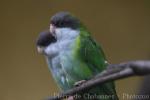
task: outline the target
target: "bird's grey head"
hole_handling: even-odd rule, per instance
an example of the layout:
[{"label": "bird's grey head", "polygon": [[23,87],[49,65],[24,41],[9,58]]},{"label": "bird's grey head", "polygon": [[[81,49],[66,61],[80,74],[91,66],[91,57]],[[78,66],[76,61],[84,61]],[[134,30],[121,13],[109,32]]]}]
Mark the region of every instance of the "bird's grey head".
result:
[{"label": "bird's grey head", "polygon": [[56,38],[48,31],[44,31],[40,33],[37,39],[36,43],[38,52],[41,53],[42,53],[42,50],[46,47],[52,43],[56,42]]},{"label": "bird's grey head", "polygon": [[51,17],[50,24],[50,32],[55,33],[55,29],[58,28],[65,28],[78,29],[80,26],[80,21],[75,17],[70,14],[71,13],[65,12],[61,12],[57,13]]}]

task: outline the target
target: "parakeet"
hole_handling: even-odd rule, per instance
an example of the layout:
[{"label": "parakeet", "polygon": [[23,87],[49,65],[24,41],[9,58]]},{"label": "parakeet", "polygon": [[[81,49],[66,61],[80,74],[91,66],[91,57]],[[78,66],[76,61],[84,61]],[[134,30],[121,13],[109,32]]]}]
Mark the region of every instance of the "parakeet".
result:
[{"label": "parakeet", "polygon": [[[37,47],[39,52],[43,53],[46,57],[49,69],[50,69],[51,73],[57,84],[63,92],[70,89],[73,88],[75,83],[84,80],[88,80],[105,70],[108,63],[103,51],[101,47],[92,37],[90,33],[87,29],[81,22],[80,20],[68,12],[59,12],[52,16],[50,22],[49,34],[44,36],[40,35],[37,41]],[[115,86],[113,82],[109,82],[86,91],[85,93],[80,93],[78,94],[82,96],[81,97],[75,99],[84,100],[118,100],[117,94],[116,93]]]}]

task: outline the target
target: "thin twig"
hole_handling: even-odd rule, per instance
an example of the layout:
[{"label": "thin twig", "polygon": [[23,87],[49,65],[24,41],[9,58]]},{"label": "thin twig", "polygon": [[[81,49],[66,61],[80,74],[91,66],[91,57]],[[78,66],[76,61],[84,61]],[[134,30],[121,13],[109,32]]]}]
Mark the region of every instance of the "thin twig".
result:
[{"label": "thin twig", "polygon": [[91,88],[104,83],[111,81],[120,79],[132,76],[141,75],[145,75],[150,74],[150,61],[134,61],[130,62],[117,64],[114,65],[114,64],[108,66],[108,69],[107,69],[100,74],[91,79],[87,81],[81,85],[77,87],[75,87],[65,92],[61,93],[58,96],[50,97],[46,100],[60,100],[69,96],[71,96],[79,92],[84,91]]}]

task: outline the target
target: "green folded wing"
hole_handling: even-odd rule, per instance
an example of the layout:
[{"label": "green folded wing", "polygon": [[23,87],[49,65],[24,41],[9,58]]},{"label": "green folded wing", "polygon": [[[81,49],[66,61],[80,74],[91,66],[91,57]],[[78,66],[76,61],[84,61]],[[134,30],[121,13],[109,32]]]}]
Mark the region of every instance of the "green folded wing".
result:
[{"label": "green folded wing", "polygon": [[[105,70],[107,65],[108,65],[106,58],[102,49],[94,40],[87,31],[81,30],[80,37],[80,52],[81,58],[86,64],[87,62],[87,67],[90,69],[93,74],[93,76],[94,76],[100,73],[104,70]],[[110,83],[107,83],[97,87],[96,88],[91,90],[93,92],[95,91],[100,92],[96,94],[107,95],[114,95],[115,99],[113,100],[118,100],[116,93],[115,87],[113,82],[108,82]]]},{"label": "green folded wing", "polygon": [[88,67],[92,70],[93,74],[95,74],[99,73],[105,69],[106,69],[107,64],[108,66],[106,58],[102,49],[92,38],[88,32],[81,30],[80,37],[80,54],[83,61],[87,63]]}]

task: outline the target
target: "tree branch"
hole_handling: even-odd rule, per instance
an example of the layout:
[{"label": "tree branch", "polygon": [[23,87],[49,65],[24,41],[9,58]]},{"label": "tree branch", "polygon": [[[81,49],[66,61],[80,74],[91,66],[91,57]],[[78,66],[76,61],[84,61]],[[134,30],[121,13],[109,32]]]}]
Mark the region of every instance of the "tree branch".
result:
[{"label": "tree branch", "polygon": [[150,74],[150,61],[131,61],[133,62],[129,62],[117,64],[112,64],[108,65],[107,69],[98,75],[89,80],[77,87],[75,87],[65,92],[61,93],[57,96],[52,97],[48,97],[48,99],[46,100],[60,100],[69,96],[71,96],[79,92],[81,92],[96,86],[99,85],[103,84],[107,82],[120,79],[132,76],[136,76],[136,75],[138,76]]}]

